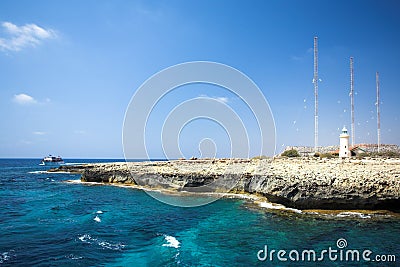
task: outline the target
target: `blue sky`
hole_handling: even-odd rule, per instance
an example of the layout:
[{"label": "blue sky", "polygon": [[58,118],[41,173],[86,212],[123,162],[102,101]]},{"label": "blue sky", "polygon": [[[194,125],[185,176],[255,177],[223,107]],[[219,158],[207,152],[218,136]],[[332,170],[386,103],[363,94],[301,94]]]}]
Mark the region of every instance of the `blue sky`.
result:
[{"label": "blue sky", "polygon": [[[0,157],[41,157],[49,153],[59,154],[67,158],[123,158],[122,127],[125,111],[133,94],[150,76],[167,67],[189,61],[215,61],[231,66],[243,72],[256,83],[269,103],[275,121],[277,153],[287,145],[313,145],[313,57],[312,48],[314,35],[319,37],[319,75],[322,81],[319,85],[319,144],[324,145],[338,145],[338,136],[344,124],[350,129],[349,58],[354,57],[356,97],[355,101],[356,143],[376,143],[375,72],[379,70],[381,85],[381,115],[382,143],[399,144],[400,128],[399,90],[400,68],[400,4],[396,1],[279,1],[0,1],[0,121],[1,125],[0,144]],[[217,156],[230,156],[224,132],[213,124],[196,121],[182,132],[181,144],[185,156],[199,155],[198,140],[211,137],[219,140]],[[181,90],[169,96],[165,106],[160,106],[161,113],[166,113],[180,102],[201,95],[218,99],[229,105],[246,119],[246,111],[229,92],[220,88],[195,86],[193,90]],[[156,145],[149,147],[151,157],[162,157],[162,150]],[[156,117],[151,120],[156,128],[164,122]],[[152,133],[155,139],[159,138],[159,133]],[[198,136],[200,128],[205,136]]]}]

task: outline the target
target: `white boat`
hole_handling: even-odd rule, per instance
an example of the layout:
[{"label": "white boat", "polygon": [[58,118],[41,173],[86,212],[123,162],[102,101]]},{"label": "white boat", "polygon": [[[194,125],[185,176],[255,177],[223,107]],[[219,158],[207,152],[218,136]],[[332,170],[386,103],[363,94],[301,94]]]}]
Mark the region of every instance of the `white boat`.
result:
[{"label": "white boat", "polygon": [[43,158],[41,161],[40,165],[51,165],[64,164],[64,160],[59,156],[56,157],[56,156],[49,155],[49,156]]}]

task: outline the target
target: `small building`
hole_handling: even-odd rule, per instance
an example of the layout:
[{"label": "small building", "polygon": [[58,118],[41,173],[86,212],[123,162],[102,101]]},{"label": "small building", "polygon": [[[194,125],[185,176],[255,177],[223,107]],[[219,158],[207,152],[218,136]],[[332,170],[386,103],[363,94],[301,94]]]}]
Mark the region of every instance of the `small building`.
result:
[{"label": "small building", "polygon": [[351,156],[349,145],[349,135],[347,131],[346,127],[343,127],[342,132],[340,135],[340,139],[339,156],[341,158],[347,158]]},{"label": "small building", "polygon": [[351,155],[352,156],[356,156],[360,154],[366,153],[366,150],[359,146],[360,145],[356,145],[352,147],[350,147]]}]

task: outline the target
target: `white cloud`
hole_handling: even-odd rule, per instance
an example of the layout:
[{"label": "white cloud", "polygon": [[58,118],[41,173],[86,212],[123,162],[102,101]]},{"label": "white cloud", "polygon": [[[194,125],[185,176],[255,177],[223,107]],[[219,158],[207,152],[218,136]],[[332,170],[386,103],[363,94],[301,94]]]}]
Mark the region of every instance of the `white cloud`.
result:
[{"label": "white cloud", "polygon": [[34,131],[33,134],[36,135],[45,135],[48,133],[41,131]]},{"label": "white cloud", "polygon": [[230,100],[226,97],[214,97],[215,100],[216,98],[216,100],[224,103],[228,103],[229,101]]},{"label": "white cloud", "polygon": [[22,105],[37,104],[38,102],[33,97],[23,93],[15,95],[14,94],[14,99],[13,97],[14,102],[15,102]]},{"label": "white cloud", "polygon": [[20,144],[25,145],[29,145],[33,144],[33,142],[28,140],[22,139],[24,140],[20,140],[19,143]]},{"label": "white cloud", "polygon": [[3,29],[8,35],[6,38],[0,38],[0,49],[6,51],[19,51],[26,47],[39,45],[43,40],[57,37],[54,31],[50,29],[45,29],[40,27],[35,24],[26,24],[22,26],[18,26],[10,22],[2,22],[1,25]]},{"label": "white cloud", "polygon": [[37,100],[33,97],[29,95],[22,93],[20,94],[14,95],[13,99],[12,100],[16,103],[22,105],[32,105],[37,104],[44,105],[49,103],[52,101],[48,98],[47,98],[43,101],[39,101]]},{"label": "white cloud", "polygon": [[208,98],[216,100],[220,102],[227,103],[229,102],[229,98],[227,97],[215,97],[217,96],[211,97],[204,94],[202,94],[198,96],[201,97]]}]

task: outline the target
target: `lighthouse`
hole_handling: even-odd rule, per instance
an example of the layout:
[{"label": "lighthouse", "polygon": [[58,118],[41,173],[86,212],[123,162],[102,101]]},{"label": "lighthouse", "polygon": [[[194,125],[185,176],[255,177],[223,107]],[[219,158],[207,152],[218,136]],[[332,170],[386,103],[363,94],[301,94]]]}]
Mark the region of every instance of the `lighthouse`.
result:
[{"label": "lighthouse", "polygon": [[346,127],[343,127],[342,132],[340,135],[340,142],[339,157],[342,158],[346,158],[351,156],[351,155],[349,147],[349,135],[347,131]]}]

